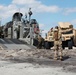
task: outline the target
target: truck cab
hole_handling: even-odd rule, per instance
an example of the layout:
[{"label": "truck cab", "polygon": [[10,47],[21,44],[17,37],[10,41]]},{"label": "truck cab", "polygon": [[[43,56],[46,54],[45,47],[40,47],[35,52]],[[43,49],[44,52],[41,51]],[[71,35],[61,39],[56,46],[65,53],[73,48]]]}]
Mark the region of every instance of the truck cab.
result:
[{"label": "truck cab", "polygon": [[59,22],[59,31],[61,32],[62,36],[62,46],[63,48],[68,47],[70,49],[72,49],[73,45],[73,40],[74,36],[73,29],[73,25],[68,22]]}]

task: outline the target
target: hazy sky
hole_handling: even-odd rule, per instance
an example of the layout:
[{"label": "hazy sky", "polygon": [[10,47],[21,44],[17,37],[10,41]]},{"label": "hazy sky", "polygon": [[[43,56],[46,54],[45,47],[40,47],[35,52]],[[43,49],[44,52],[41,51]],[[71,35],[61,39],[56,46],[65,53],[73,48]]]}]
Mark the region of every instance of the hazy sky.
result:
[{"label": "hazy sky", "polygon": [[56,27],[54,26],[58,25],[58,22],[69,22],[73,24],[76,29],[76,0],[0,0],[0,19],[2,20],[2,24],[6,24],[5,23],[10,21],[12,20],[12,16],[14,13],[19,11],[20,8],[20,12],[24,13],[22,14],[28,13],[28,8],[31,7],[33,12],[32,18],[36,18],[40,26],[40,29],[44,30],[43,33],[47,32],[51,27]]}]

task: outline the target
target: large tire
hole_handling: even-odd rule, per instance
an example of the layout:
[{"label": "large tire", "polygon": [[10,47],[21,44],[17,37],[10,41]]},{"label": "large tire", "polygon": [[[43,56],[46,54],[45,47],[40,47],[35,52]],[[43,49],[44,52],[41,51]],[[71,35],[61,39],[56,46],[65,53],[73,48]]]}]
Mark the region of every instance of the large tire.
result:
[{"label": "large tire", "polygon": [[45,47],[46,49],[50,49],[50,47],[49,42],[45,42]]},{"label": "large tire", "polygon": [[63,49],[65,49],[65,46],[62,46]]},{"label": "large tire", "polygon": [[37,39],[33,39],[33,45],[36,46],[38,45],[38,40]]},{"label": "large tire", "polygon": [[68,49],[72,49],[73,47],[73,43],[71,39],[69,42],[68,40]]},{"label": "large tire", "polygon": [[68,42],[62,41],[62,48],[65,49],[66,45],[66,43]]}]

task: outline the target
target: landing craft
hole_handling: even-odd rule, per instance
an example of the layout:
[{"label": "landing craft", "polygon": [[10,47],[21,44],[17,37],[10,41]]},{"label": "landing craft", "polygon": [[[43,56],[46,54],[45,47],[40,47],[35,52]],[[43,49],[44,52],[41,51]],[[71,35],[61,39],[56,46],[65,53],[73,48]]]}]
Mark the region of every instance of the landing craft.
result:
[{"label": "landing craft", "polygon": [[23,17],[23,14],[19,12],[14,13],[14,15],[12,17],[12,21],[9,22],[4,25],[3,28],[4,38],[18,39],[21,40],[25,41],[29,44],[34,44],[34,38],[35,40],[38,36],[40,32],[39,27],[39,25],[37,21],[35,20],[37,19],[31,19],[31,15],[33,14],[30,14],[31,13],[32,13],[31,9],[29,9],[29,19],[28,21],[27,16],[26,18],[27,14],[25,17],[26,17],[25,19],[21,18]]}]

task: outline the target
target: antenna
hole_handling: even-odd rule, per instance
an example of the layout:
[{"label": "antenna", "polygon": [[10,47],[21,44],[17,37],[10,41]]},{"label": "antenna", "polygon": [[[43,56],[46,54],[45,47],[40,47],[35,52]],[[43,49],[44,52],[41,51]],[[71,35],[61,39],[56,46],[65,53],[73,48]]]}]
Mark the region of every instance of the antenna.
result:
[{"label": "antenna", "polygon": [[27,20],[27,13],[25,13],[25,20]]},{"label": "antenna", "polygon": [[31,16],[33,14],[31,10],[31,8],[29,8],[29,13],[28,11],[29,17],[29,22],[30,24]]}]

